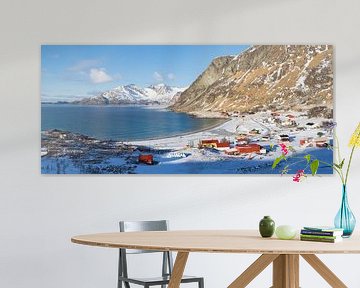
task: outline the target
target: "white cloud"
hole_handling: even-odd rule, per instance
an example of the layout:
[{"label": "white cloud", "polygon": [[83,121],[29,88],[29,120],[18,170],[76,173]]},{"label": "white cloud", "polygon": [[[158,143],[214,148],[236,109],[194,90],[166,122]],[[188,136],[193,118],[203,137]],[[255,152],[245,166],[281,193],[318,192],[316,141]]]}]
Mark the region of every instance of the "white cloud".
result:
[{"label": "white cloud", "polygon": [[121,75],[118,73],[111,75],[107,72],[105,68],[101,67],[102,60],[98,59],[85,59],[77,62],[72,66],[68,67],[66,72],[64,75],[64,80],[77,81],[86,81],[90,80],[92,83],[96,84],[109,82],[121,79]]},{"label": "white cloud", "polygon": [[99,66],[101,63],[101,61],[97,59],[87,59],[76,62],[73,66],[72,66],[66,69],[73,72],[79,72],[87,70],[91,69],[90,68]]},{"label": "white cloud", "polygon": [[174,73],[169,73],[167,76],[168,79],[170,80],[174,80],[176,76],[175,75]]},{"label": "white cloud", "polygon": [[163,74],[161,74],[158,72],[154,72],[153,75],[153,79],[154,77],[155,81],[160,82],[162,82],[164,79],[162,75]]},{"label": "white cloud", "polygon": [[95,84],[110,82],[114,80],[113,77],[108,74],[107,73],[105,68],[94,68],[90,69],[90,74],[89,74],[91,82]]}]

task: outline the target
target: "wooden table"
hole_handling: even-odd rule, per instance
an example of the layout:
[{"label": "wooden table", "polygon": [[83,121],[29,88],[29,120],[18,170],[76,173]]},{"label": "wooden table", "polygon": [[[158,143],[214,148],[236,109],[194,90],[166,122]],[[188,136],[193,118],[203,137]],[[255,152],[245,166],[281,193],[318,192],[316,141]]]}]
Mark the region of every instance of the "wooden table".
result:
[{"label": "wooden table", "polygon": [[261,238],[256,230],[218,230],[214,231],[184,231],[108,233],[76,236],[71,239],[73,243],[103,247],[167,251],[174,251],[178,252],[168,288],[179,288],[182,275],[190,252],[232,253],[263,254],[236,279],[227,288],[238,288],[245,287],[269,265],[273,262],[273,288],[299,288],[299,256],[303,257],[332,287],[340,288],[347,287],[315,254],[331,254],[360,253],[360,238],[357,234],[351,238],[335,244],[330,243],[308,242],[295,240],[281,240],[274,238]]}]

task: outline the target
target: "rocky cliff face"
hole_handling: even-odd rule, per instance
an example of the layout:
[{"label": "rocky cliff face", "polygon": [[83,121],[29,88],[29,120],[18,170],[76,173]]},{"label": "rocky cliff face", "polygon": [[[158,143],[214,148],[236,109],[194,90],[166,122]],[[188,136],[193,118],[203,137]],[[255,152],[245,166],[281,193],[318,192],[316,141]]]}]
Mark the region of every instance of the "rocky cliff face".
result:
[{"label": "rocky cliff face", "polygon": [[235,57],[221,57],[214,59],[207,69],[182,93],[177,101],[171,108],[175,111],[194,113],[200,113],[205,111],[220,112],[231,112],[235,111],[244,112],[253,112],[272,109],[276,110],[283,109],[306,110],[319,105],[331,110],[333,102],[333,47],[328,45],[260,45],[252,47]]}]

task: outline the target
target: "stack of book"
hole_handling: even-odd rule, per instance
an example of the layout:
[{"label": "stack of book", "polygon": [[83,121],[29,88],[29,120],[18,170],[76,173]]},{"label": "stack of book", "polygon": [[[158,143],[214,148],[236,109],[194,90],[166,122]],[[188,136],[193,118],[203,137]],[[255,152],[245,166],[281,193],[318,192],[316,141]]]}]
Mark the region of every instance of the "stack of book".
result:
[{"label": "stack of book", "polygon": [[303,241],[310,241],[321,242],[336,243],[342,241],[343,229],[339,228],[329,227],[305,227],[301,230],[300,239]]}]

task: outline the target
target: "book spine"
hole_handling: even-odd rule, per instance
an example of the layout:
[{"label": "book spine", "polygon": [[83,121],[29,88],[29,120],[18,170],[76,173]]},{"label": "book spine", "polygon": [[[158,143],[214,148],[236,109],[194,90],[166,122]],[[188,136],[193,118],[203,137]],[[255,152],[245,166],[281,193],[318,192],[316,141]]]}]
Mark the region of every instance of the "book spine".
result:
[{"label": "book spine", "polygon": [[328,231],[323,231],[307,230],[303,230],[305,229],[301,230],[301,234],[306,235],[310,235],[327,236],[334,236],[334,232]]},{"label": "book spine", "polygon": [[308,235],[300,234],[301,237],[306,238],[322,239],[334,239],[341,238],[341,236],[338,237],[334,236],[330,236],[314,235]]},{"label": "book spine", "polygon": [[303,237],[299,238],[302,240],[300,241],[306,241],[321,242],[331,243],[335,243],[336,240],[334,239],[317,238],[316,238]]}]

